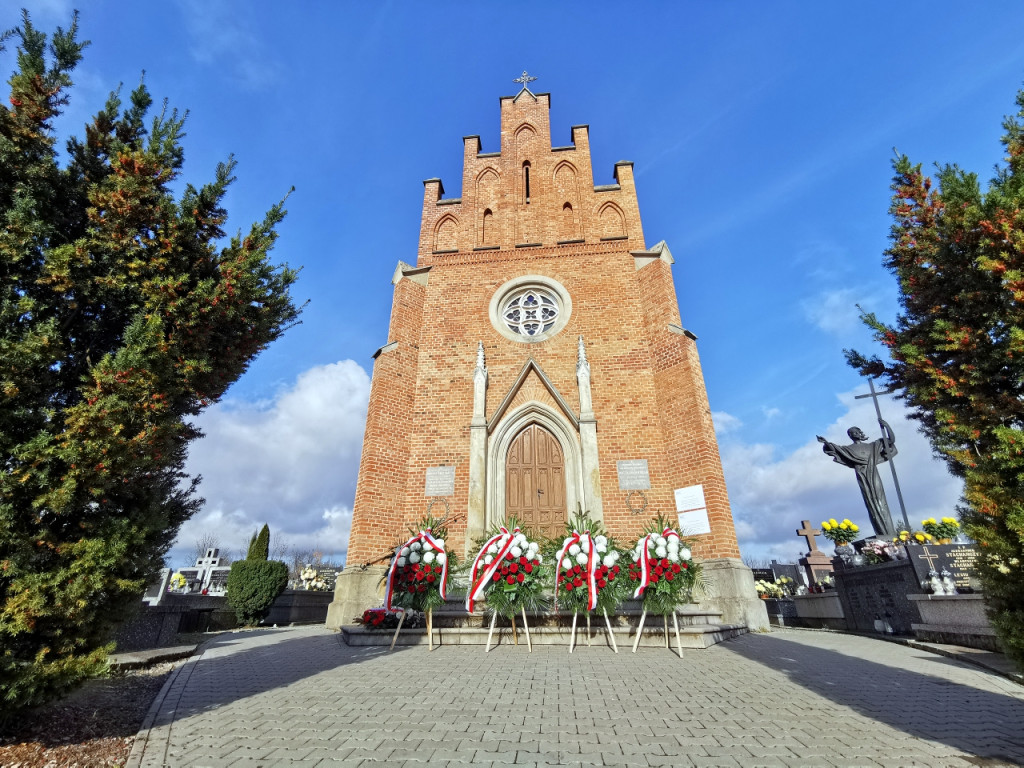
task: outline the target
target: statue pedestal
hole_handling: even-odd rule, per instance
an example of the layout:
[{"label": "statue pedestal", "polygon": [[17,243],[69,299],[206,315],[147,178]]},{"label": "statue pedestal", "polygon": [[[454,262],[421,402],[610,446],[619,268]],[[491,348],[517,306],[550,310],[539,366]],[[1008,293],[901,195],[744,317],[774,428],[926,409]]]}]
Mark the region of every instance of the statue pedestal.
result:
[{"label": "statue pedestal", "polygon": [[380,606],[384,599],[384,590],[383,579],[387,572],[387,566],[368,566],[365,570],[358,567],[343,570],[338,576],[334,593],[334,599],[328,608],[326,626],[332,629],[340,629],[343,625],[348,626],[353,625],[366,609]]}]

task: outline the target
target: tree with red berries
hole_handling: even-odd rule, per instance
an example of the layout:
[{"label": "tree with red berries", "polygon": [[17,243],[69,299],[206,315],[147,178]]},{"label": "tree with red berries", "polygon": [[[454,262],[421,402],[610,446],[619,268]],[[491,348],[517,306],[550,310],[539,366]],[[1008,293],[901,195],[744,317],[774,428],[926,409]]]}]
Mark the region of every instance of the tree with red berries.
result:
[{"label": "tree with red berries", "polygon": [[184,117],[166,107],[148,118],[152,99],[143,84],[134,90],[125,106],[114,92],[86,128],[84,138],[68,141],[66,162],[58,162],[52,121],[68,101],[73,71],[87,43],[76,40],[77,22],[49,38],[32,26],[27,13],[12,34],[17,43],[17,69],[11,77],[9,107],[0,107],[0,470],[0,713],[44,700],[103,668],[113,631],[159,567],[179,528],[202,503],[183,471],[188,443],[200,436],[193,419],[241,376],[253,358],[298,318],[289,291],[297,272],[268,260],[284,210],[277,204],[246,233],[225,240],[223,197],[233,178],[234,161],[219,165],[213,181],[199,188],[188,185],[176,200],[169,186],[182,174]]},{"label": "tree with red berries", "polygon": [[863,317],[888,352],[889,361],[847,350],[848,362],[866,375],[882,376],[899,389],[934,448],[953,474],[965,480],[965,494],[959,511],[967,534],[977,542],[981,555],[977,565],[991,619],[1006,652],[1024,666],[1024,366],[1024,90],[1017,97],[1018,115],[1004,119],[1006,160],[983,192],[977,176],[954,165],[939,166],[934,182],[904,155],[895,159],[891,213],[894,219],[885,264],[898,278],[902,310],[892,326],[867,313]]}]

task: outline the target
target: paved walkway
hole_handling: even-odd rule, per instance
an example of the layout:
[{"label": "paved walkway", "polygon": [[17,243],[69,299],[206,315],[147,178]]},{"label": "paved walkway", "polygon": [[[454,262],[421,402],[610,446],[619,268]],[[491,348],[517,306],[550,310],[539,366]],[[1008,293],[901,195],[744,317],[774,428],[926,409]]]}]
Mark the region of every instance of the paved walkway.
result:
[{"label": "paved walkway", "polygon": [[129,767],[228,766],[239,768],[262,766],[450,765],[809,766],[998,766],[1024,763],[1024,686],[970,665],[906,646],[849,635],[789,630],[742,637],[703,651],[688,651],[682,661],[662,649],[642,649],[636,654],[584,646],[570,657],[562,647],[501,647],[485,655],[481,647],[381,649],[345,647],[338,635],[317,627],[224,634],[179,668],[163,690],[135,746]]}]

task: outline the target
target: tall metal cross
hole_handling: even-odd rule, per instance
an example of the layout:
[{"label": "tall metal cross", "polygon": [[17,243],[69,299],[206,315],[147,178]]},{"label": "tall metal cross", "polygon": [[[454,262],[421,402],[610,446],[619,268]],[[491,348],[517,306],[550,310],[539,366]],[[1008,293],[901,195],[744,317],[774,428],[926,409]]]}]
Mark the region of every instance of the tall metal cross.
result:
[{"label": "tall metal cross", "polygon": [[528,71],[524,70],[521,76],[517,78],[515,78],[513,82],[522,83],[522,90],[529,90],[528,85],[530,82],[534,81],[538,78],[533,76],[528,75]]},{"label": "tall metal cross", "polygon": [[820,531],[814,529],[811,525],[810,521],[804,520],[806,521],[802,521],[803,528],[796,531],[798,535],[802,536],[806,539],[809,549],[809,554],[810,554],[818,550],[815,539],[816,535],[820,535]]},{"label": "tall metal cross", "polygon": [[[893,459],[889,458],[887,461],[890,467],[898,501],[905,526],[905,530],[912,530],[910,525]],[[868,379],[870,393],[855,396],[855,399],[862,399],[870,397],[873,402],[877,417],[880,421],[882,417],[878,401],[879,396],[890,394],[896,390],[895,386],[883,392],[876,392],[873,382],[873,378]]]}]

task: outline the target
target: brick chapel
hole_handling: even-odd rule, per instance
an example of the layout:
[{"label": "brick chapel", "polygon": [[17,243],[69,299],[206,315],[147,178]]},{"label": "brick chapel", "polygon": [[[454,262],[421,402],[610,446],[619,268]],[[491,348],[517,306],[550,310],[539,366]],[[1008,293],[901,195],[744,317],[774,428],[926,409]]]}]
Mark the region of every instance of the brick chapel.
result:
[{"label": "brick chapel", "polygon": [[374,564],[428,511],[452,510],[448,541],[464,556],[487,528],[513,514],[540,535],[561,534],[569,515],[584,509],[622,542],[632,542],[656,511],[680,520],[684,535],[691,534],[725,620],[757,627],[767,623],[738,547],[694,334],[682,325],[672,274],[673,257],[664,242],[646,246],[631,162],[615,163],[612,184],[594,184],[587,124],[571,126],[568,145],[551,146],[550,94],[532,92],[525,72],[518,95],[500,98],[500,148],[486,153],[477,134],[463,137],[462,197],[446,197],[441,179],[425,180],[419,243],[414,263],[398,261],[388,337],[376,354],[345,570],[339,580],[327,624],[338,627],[380,601],[378,588],[384,564]]}]

